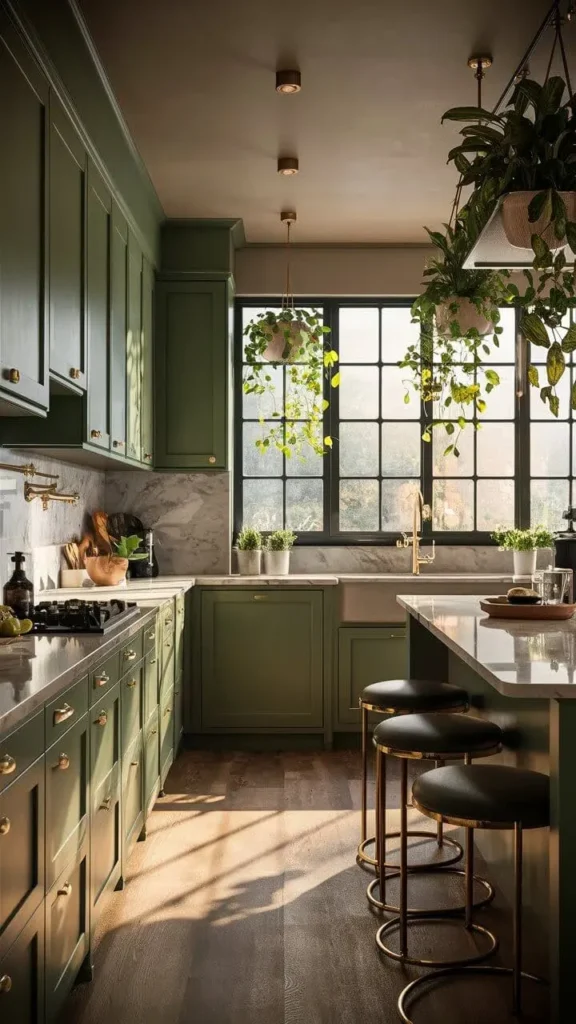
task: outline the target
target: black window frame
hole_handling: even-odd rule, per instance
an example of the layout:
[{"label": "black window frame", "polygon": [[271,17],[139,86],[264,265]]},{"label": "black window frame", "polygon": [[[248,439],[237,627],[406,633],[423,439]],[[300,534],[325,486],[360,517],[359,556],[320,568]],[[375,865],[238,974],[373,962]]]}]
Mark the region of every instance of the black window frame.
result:
[{"label": "black window frame", "polygon": [[[325,456],[323,530],[298,535],[297,545],[340,546],[351,545],[394,546],[400,535],[398,531],[337,531],[339,492],[338,451],[339,389],[330,389],[330,404],[324,419],[324,433],[334,437],[333,447]],[[524,359],[518,359],[518,349],[522,342],[518,328],[519,313],[515,315],[516,375],[518,366],[522,367],[522,378],[515,377],[514,418],[514,501],[515,525],[521,529],[530,525],[530,490],[531,486],[530,461],[530,391],[527,376],[530,354]],[[235,299],[234,316],[233,512],[234,538],[242,527],[243,498],[242,401],[243,311],[248,308],[258,309],[281,306],[281,298],[274,296],[246,296]],[[343,307],[411,308],[413,297],[364,296],[328,297],[301,296],[294,299],[296,306],[315,307],[331,330],[329,337],[334,348],[339,352],[338,311]],[[434,531],[432,522],[424,522],[422,530],[422,537],[441,545],[457,546],[494,544],[488,531]],[[433,456],[432,443],[421,441],[421,486],[425,503],[432,505],[433,478]],[[570,463],[569,493],[574,489],[572,467]],[[419,423],[423,425],[426,414],[422,403]],[[576,425],[576,416],[572,415],[567,422]],[[464,478],[477,482],[476,471],[473,476]],[[534,392],[534,401],[540,402],[539,395]],[[573,360],[573,374],[576,381],[576,367]]]}]

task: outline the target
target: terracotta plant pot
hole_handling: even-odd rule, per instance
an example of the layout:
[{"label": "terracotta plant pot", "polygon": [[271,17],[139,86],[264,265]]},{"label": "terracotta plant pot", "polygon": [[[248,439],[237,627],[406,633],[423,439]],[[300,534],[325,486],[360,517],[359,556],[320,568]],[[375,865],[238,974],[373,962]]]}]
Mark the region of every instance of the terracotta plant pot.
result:
[{"label": "terracotta plant pot", "polygon": [[[521,191],[510,193],[505,196],[502,203],[502,222],[507,240],[513,247],[531,250],[531,238],[533,234],[539,234],[554,253],[566,247],[566,241],[560,245],[556,238],[552,226],[545,229],[549,217],[542,216],[536,221],[531,223],[528,218],[528,208],[532,199],[539,193],[536,191]],[[559,192],[566,206],[567,219],[573,221],[576,217],[576,192]]]},{"label": "terracotta plant pot", "polygon": [[[439,335],[451,336],[450,324],[454,319],[458,322],[463,336],[470,328],[475,328],[482,337],[493,331],[493,324],[483,314],[479,313],[470,299],[452,296],[441,306],[436,309],[436,325]],[[458,303],[459,309],[455,314],[449,310],[452,303]]]},{"label": "terracotta plant pot", "polygon": [[98,586],[114,586],[124,582],[129,563],[127,558],[113,555],[99,555],[86,557],[86,570],[91,580]]},{"label": "terracotta plant pot", "polygon": [[[283,331],[270,329],[267,333],[270,340],[263,354],[266,360],[272,362],[283,362],[288,363],[297,361],[303,345],[302,332],[309,333],[303,325],[298,322],[294,322],[289,325],[289,338],[287,340]],[[288,343],[289,349],[288,353],[284,358],[283,354]]]}]

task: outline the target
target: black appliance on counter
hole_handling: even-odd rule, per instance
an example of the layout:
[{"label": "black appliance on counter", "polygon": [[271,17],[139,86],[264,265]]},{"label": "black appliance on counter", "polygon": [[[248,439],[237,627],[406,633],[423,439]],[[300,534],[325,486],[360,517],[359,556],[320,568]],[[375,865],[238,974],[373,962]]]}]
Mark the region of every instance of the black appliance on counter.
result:
[{"label": "black appliance on counter", "polygon": [[136,603],[117,599],[106,601],[72,599],[64,601],[43,601],[35,605],[30,616],[34,624],[32,632],[37,635],[108,634],[138,618],[139,610]]},{"label": "black appliance on counter", "polygon": [[576,519],[576,508],[569,508],[561,517],[569,522],[566,531],[555,534],[555,556],[554,563],[557,568],[572,569],[576,577],[576,531],[574,528],[574,522]]}]

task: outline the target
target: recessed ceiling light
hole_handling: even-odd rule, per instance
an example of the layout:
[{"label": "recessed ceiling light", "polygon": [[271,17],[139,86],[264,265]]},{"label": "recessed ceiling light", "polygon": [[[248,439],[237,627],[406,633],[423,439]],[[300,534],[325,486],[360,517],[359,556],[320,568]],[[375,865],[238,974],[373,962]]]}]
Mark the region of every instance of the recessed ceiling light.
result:
[{"label": "recessed ceiling light", "polygon": [[281,70],[276,72],[276,91],[285,94],[293,94],[301,91],[301,75],[300,71],[294,70]]},{"label": "recessed ceiling light", "polygon": [[278,157],[277,169],[279,174],[288,176],[297,174],[299,170],[299,163],[298,158],[292,157]]}]

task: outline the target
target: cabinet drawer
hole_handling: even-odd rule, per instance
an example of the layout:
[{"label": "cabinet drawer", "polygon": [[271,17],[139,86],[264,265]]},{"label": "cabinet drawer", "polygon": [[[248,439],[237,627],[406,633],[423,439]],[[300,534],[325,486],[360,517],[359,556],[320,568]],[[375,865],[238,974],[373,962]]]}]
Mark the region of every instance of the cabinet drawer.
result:
[{"label": "cabinet drawer", "polygon": [[159,667],[156,648],[147,654],[144,664],[144,720],[146,723],[157,706],[159,697],[158,690]]},{"label": "cabinet drawer", "polygon": [[157,707],[147,722],[144,732],[144,780],[145,808],[148,809],[158,790],[159,770],[159,718]]},{"label": "cabinet drawer", "polygon": [[124,676],[120,683],[121,699],[122,731],[122,750],[125,751],[132,743],[142,727],[143,715],[143,664],[134,669]]},{"label": "cabinet drawer", "polygon": [[174,758],[174,689],[171,689],[163,696],[159,711],[160,711],[160,767],[161,781],[163,783]]},{"label": "cabinet drawer", "polygon": [[145,654],[155,649],[158,635],[158,619],[155,619],[144,628],[143,635],[143,649]]},{"label": "cabinet drawer", "polygon": [[44,1020],[44,933],[45,929],[44,908],[43,903],[28,922],[6,954],[0,957],[0,979],[5,979],[0,994],[0,1019],[7,1024],[41,1024]]},{"label": "cabinet drawer", "polygon": [[89,949],[89,936],[87,848],[85,843],[77,856],[62,872],[46,897],[46,941],[45,946],[46,968],[46,1017],[48,1021],[56,1019],[66,998],[71,990],[81,965]]},{"label": "cabinet drawer", "polygon": [[143,823],[143,802],[144,792],[143,787],[144,765],[142,733],[140,731],[131,747],[127,750],[123,760],[122,783],[123,835],[125,844],[131,845],[135,841]]},{"label": "cabinet drawer", "polygon": [[4,789],[0,796],[0,957],[6,951],[43,898],[45,886],[44,880],[45,774],[45,761],[43,755],[13,783]]},{"label": "cabinet drawer", "polygon": [[119,678],[119,663],[118,654],[116,653],[101,664],[90,676],[90,706],[102,699],[103,694],[109,690],[115,685]]},{"label": "cabinet drawer", "polygon": [[183,730],[183,677],[181,673],[175,683],[174,692],[174,751],[176,756],[181,742]]},{"label": "cabinet drawer", "polygon": [[44,751],[44,711],[42,710],[24,725],[9,735],[0,740],[0,792],[15,781]]},{"label": "cabinet drawer", "polygon": [[49,747],[88,711],[88,677],[84,678],[74,685],[53,701],[46,705],[45,716],[46,747]]},{"label": "cabinet drawer", "polygon": [[129,640],[120,651],[120,674],[122,675],[128,671],[130,667],[140,661],[143,656],[143,631],[140,631]]},{"label": "cabinet drawer", "polygon": [[87,828],[88,746],[89,719],[87,715],[81,719],[54,745],[46,752],[46,889],[50,888],[63,868],[75,858],[85,839]]},{"label": "cabinet drawer", "polygon": [[[92,788],[92,802],[90,840],[91,856],[91,890],[92,924],[94,927],[99,911],[99,900],[104,893],[115,886],[120,875],[121,865],[120,777],[120,767],[117,761],[108,775]],[[93,911],[98,906],[98,912]]]},{"label": "cabinet drawer", "polygon": [[90,746],[91,780],[93,791],[107,777],[120,758],[120,687],[118,683],[111,692],[105,695],[101,703],[91,709],[90,718]]}]

